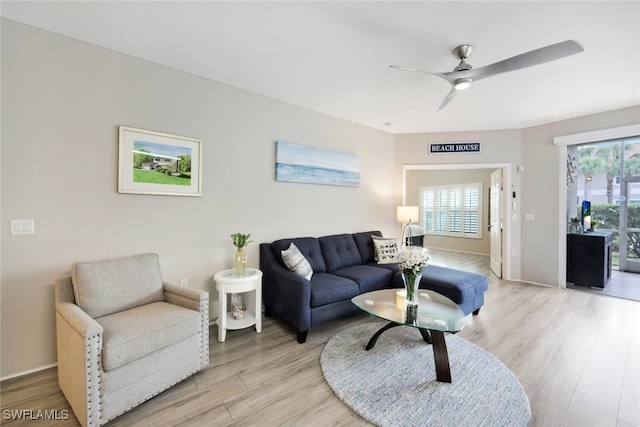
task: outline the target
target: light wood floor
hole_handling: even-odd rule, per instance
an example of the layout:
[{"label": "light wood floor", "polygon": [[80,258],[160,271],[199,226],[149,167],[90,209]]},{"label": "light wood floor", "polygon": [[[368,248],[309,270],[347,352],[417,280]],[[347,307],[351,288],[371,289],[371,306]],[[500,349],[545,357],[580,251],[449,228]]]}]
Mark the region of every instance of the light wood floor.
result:
[{"label": "light wood floor", "polygon": [[[504,281],[491,276],[485,304],[478,316],[468,317],[466,328],[458,334],[492,353],[514,372],[523,385],[530,401],[533,414],[530,426],[640,426],[640,303],[580,292]],[[108,426],[204,426],[289,426],[370,425],[339,402],[325,382],[320,371],[319,357],[325,342],[337,331],[359,322],[373,321],[363,314],[322,325],[310,331],[307,343],[301,345],[296,342],[294,331],[277,320],[265,319],[262,333],[257,335],[253,329],[228,332],[226,343],[217,343],[217,326],[211,326],[211,367],[111,422]],[[4,420],[5,410],[69,409],[57,385],[56,369],[2,382],[1,387],[2,425],[75,426],[77,422],[73,415],[66,421],[41,421],[28,423]],[[489,274],[487,257],[431,250],[434,263]]]},{"label": "light wood floor", "polygon": [[580,291],[632,300],[640,302],[640,274],[638,273],[621,272],[615,269],[612,269],[611,276],[604,288],[589,287],[576,285],[570,283],[566,284],[569,288]]}]

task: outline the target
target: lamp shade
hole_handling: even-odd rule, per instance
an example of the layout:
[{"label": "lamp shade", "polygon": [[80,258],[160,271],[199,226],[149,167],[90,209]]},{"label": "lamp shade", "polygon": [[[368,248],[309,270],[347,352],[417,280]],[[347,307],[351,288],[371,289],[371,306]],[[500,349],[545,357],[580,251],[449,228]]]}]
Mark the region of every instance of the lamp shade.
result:
[{"label": "lamp shade", "polygon": [[418,220],[419,216],[419,206],[397,206],[397,221],[403,223],[410,223]]}]

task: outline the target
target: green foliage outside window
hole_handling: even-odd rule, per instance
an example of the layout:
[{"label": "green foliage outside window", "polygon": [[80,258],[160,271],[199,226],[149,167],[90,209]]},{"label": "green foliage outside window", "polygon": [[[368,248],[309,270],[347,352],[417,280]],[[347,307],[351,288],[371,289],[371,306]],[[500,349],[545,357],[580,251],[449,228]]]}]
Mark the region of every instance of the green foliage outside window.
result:
[{"label": "green foliage outside window", "polygon": [[[620,205],[616,204],[600,204],[591,206],[592,218],[600,222],[598,227],[602,229],[612,229],[619,230],[620,226]],[[633,256],[640,259],[640,233],[628,233],[628,249],[627,247],[628,256]],[[628,220],[628,227],[635,228],[640,228],[640,204],[628,205],[627,212]],[[619,252],[619,240],[616,234],[613,244],[613,252]]]}]

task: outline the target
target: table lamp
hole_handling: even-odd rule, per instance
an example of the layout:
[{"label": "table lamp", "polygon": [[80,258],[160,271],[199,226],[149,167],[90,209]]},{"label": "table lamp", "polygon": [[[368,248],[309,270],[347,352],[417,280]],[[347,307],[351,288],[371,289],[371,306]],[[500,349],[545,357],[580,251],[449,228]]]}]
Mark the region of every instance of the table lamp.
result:
[{"label": "table lamp", "polygon": [[405,232],[408,226],[409,228],[409,233],[412,233],[409,226],[413,221],[417,221],[419,216],[419,206],[397,206],[396,218],[398,222],[402,223],[404,225],[402,233],[403,240],[403,244],[411,245],[411,236],[409,236],[408,242],[405,236]]}]

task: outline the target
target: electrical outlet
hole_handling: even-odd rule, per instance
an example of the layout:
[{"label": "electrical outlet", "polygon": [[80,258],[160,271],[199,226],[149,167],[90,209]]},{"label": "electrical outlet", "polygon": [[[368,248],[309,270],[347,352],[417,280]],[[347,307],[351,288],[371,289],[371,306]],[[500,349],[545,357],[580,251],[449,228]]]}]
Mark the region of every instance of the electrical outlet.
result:
[{"label": "electrical outlet", "polygon": [[179,281],[181,287],[188,287],[188,279],[186,278],[184,278],[180,280],[180,283]]}]

